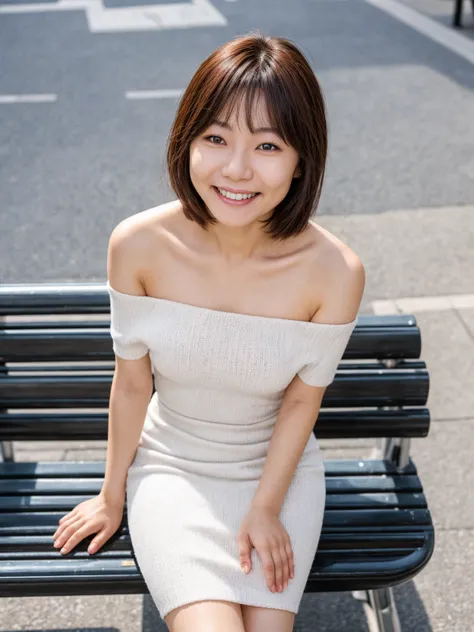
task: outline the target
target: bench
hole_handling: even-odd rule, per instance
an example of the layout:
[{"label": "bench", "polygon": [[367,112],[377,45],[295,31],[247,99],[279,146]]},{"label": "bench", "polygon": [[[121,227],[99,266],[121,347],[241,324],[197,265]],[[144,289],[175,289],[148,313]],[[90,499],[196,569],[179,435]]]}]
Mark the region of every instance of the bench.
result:
[{"label": "bench", "polygon": [[[104,283],[69,284],[0,285],[0,437],[3,458],[0,463],[0,597],[148,593],[133,553],[127,527],[126,511],[119,530],[94,557],[85,551],[92,537],[86,539],[65,557],[52,547],[52,537],[59,519],[80,502],[100,492],[105,462],[15,462],[12,441],[107,440],[108,402],[115,360],[110,336],[109,297]],[[409,453],[411,437],[426,437],[431,419],[426,404],[430,379],[421,355],[421,335],[413,315],[378,316],[360,315],[334,381],[327,389],[315,429],[317,439],[375,438],[378,444],[369,458],[350,460],[325,460],[327,496],[321,539],[306,586],[306,592],[351,591],[363,604],[368,616],[376,619],[379,632],[398,632],[400,628],[392,587],[410,580],[426,566],[434,550],[434,528],[421,482]]]},{"label": "bench", "polygon": [[[452,21],[452,26],[457,27],[462,27],[463,0],[454,0],[454,11]],[[472,8],[474,15],[474,0],[471,0]]]}]

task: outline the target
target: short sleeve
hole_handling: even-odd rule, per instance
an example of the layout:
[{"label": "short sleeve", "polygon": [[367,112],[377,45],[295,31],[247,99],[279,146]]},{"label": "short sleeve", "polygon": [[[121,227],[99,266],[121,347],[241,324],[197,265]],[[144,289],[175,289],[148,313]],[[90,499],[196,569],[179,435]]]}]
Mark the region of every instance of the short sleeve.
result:
[{"label": "short sleeve", "polygon": [[132,360],[139,359],[148,353],[149,349],[143,337],[143,322],[141,318],[141,313],[143,309],[143,300],[149,297],[136,296],[122,293],[111,287],[107,280],[107,289],[109,293],[110,301],[110,332],[112,339],[114,353],[121,358]]},{"label": "short sleeve", "polygon": [[349,323],[333,325],[329,324],[313,323],[314,329],[310,333],[306,342],[306,347],[303,352],[304,364],[297,374],[305,383],[312,386],[327,386],[333,382],[340,362],[350,339],[352,332],[356,325],[357,319]]}]

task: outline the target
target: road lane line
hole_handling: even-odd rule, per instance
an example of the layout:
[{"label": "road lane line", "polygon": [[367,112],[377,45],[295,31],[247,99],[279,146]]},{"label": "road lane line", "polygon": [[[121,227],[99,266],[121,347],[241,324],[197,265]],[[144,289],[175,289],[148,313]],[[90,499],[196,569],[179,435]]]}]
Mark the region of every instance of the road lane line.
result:
[{"label": "road lane line", "polygon": [[53,94],[29,94],[17,95],[11,94],[13,95],[0,95],[0,104],[6,104],[29,103],[42,103],[53,102],[57,101],[57,95]]},{"label": "road lane line", "polygon": [[48,12],[73,11],[84,9],[84,0],[80,0],[76,2],[72,2],[67,0],[59,0],[58,2],[38,3],[34,3],[30,4],[26,3],[0,5],[0,13],[7,14],[41,13]]},{"label": "road lane line", "polygon": [[183,89],[175,90],[154,90],[132,91],[127,91],[125,95],[127,99],[132,99],[136,100],[145,99],[156,99],[173,98],[180,97],[184,91]]}]

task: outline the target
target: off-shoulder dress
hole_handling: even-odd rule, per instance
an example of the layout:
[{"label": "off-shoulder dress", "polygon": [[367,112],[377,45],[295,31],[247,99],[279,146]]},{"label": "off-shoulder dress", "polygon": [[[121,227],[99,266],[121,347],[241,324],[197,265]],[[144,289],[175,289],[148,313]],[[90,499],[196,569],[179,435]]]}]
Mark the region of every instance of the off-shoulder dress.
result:
[{"label": "off-shoulder dress", "polygon": [[111,310],[111,334],[115,355],[127,359],[137,359],[149,353],[154,377],[155,391],[150,400],[136,454],[127,475],[127,510],[129,529],[136,560],[152,597],[162,617],[178,606],[202,600],[223,600],[256,606],[288,610],[297,613],[321,534],[326,495],[323,459],[316,437],[311,434],[288,490],[279,517],[291,540],[295,563],[295,575],[284,592],[272,593],[267,586],[258,553],[252,548],[252,570],[247,576],[241,569],[237,536],[242,520],[248,511],[262,472],[273,429],[285,390],[297,373],[306,384],[324,386],[332,382],[357,319],[347,324],[324,324],[222,311],[149,296],[137,296],[119,292],[107,281]]}]

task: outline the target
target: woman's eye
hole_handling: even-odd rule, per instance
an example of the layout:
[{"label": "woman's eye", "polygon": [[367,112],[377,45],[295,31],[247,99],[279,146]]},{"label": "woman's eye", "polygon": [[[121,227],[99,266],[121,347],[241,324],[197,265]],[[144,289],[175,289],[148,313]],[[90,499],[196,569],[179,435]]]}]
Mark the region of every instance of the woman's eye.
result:
[{"label": "woman's eye", "polygon": [[210,140],[216,138],[217,138],[221,140],[222,140],[221,137],[220,137],[216,135],[213,135],[206,137],[205,140],[209,140],[213,143],[211,144],[217,144],[219,143],[214,143],[214,142]]},{"label": "woman's eye", "polygon": [[271,143],[262,143],[261,147],[265,145],[270,146],[275,148],[275,150],[279,150],[279,148],[275,145]]},{"label": "woman's eye", "polygon": [[[212,144],[221,144],[217,142],[215,142],[211,139],[215,139],[224,140],[219,136],[215,135],[212,135],[205,137],[205,140],[209,140]],[[280,149],[275,144],[271,143],[263,143],[259,146],[269,146],[275,148],[269,152],[276,151],[274,150],[278,151]]]}]

